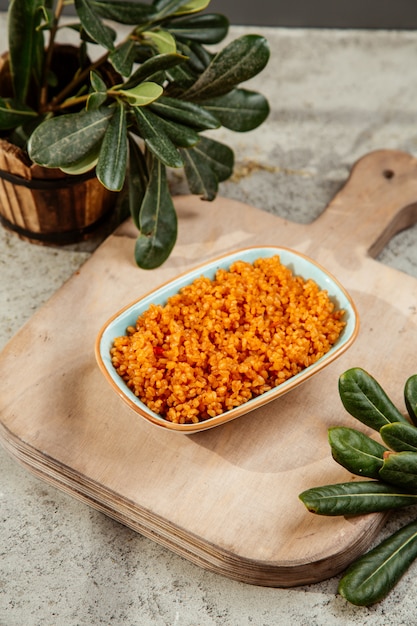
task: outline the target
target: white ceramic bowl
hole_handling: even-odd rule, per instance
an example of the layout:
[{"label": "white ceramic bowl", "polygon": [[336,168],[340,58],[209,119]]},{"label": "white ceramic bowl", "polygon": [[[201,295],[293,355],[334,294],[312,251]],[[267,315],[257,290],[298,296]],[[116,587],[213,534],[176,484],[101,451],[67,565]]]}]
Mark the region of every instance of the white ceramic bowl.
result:
[{"label": "white ceramic bowl", "polygon": [[[301,253],[282,247],[267,246],[241,249],[201,265],[154,290],[138,300],[126,306],[108,320],[99,333],[96,341],[95,352],[98,364],[103,374],[114,390],[137,414],[152,423],[164,428],[188,434],[208,429],[225,423],[259,407],[283,395],[317,373],[347,350],[357,337],[359,326],[358,312],[350,296],[337,280],[322,267]],[[135,326],[138,316],[145,312],[152,303],[164,305],[169,297],[175,294],[184,286],[193,282],[197,278],[204,275],[212,280],[219,268],[228,269],[233,262],[241,260],[251,263],[262,257],[269,257],[279,255],[281,263],[305,279],[313,279],[321,289],[325,289],[335,305],[345,311],[344,319],[346,325],[338,339],[329,351],[316,362],[276,387],[252,399],[241,405],[212,418],[193,424],[174,424],[152,411],[133,394],[111,364],[110,352],[114,339],[125,334],[128,326]]]}]

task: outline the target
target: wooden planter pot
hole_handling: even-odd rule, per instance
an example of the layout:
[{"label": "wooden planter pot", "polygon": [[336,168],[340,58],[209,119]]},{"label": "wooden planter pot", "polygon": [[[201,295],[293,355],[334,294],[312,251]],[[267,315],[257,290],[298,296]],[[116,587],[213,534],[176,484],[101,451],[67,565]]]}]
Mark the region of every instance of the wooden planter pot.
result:
[{"label": "wooden planter pot", "polygon": [[93,171],[81,176],[69,176],[57,169],[44,168],[30,163],[22,150],[4,140],[0,140],[0,221],[4,227],[17,234],[20,238],[36,243],[62,245],[78,242],[86,239],[94,233],[112,214],[116,202],[117,194],[106,189],[100,184]]},{"label": "wooden planter pot", "polygon": [[[64,245],[81,241],[91,236],[111,215],[115,206],[118,194],[105,189],[96,178],[93,171],[81,176],[67,175],[60,170],[41,167],[32,163],[25,152],[4,139],[0,139],[0,221],[3,226],[23,239],[42,244]],[[65,68],[74,61],[75,49],[71,46],[57,45],[56,62]],[[8,93],[10,80],[7,53],[0,58],[0,83],[2,94]]]}]

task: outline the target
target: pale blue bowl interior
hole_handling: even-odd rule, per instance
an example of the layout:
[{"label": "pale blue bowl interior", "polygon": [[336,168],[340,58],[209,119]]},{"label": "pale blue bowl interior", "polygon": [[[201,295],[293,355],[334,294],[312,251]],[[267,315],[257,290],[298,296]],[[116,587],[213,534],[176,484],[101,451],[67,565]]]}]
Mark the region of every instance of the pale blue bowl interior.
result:
[{"label": "pale blue bowl interior", "polygon": [[[228,269],[233,262],[240,260],[252,263],[258,258],[279,255],[282,264],[290,268],[294,274],[299,275],[306,279],[312,278],[321,289],[325,289],[337,307],[345,310],[344,320],[346,325],[337,341],[328,352],[315,363],[290,379],[291,382],[304,375],[307,371],[317,367],[322,361],[328,359],[347,342],[355,331],[357,320],[355,312],[347,295],[335,280],[313,262],[290,250],[277,247],[263,247],[241,250],[217,260],[208,263],[172,281],[141,299],[127,308],[109,323],[102,334],[99,347],[100,356],[110,376],[122,393],[126,395],[136,405],[155,418],[165,422],[164,418],[153,412],[132,393],[116,372],[111,362],[110,351],[115,338],[126,334],[127,326],[135,326],[138,316],[147,310],[151,304],[164,305],[169,297],[173,296],[184,286],[201,276],[213,279],[218,269]],[[265,400],[277,390],[272,389],[264,394]],[[280,389],[284,390],[289,381],[280,384]],[[246,403],[249,411],[251,400]]]}]

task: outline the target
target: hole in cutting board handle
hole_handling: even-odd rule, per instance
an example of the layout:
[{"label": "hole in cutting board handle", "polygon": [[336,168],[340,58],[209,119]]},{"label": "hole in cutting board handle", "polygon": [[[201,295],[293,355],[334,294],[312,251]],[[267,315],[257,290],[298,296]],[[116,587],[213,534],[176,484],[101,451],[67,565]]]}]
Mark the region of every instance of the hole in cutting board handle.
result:
[{"label": "hole in cutting board handle", "polygon": [[388,180],[392,179],[395,175],[395,172],[391,169],[387,169],[383,171],[383,176]]}]

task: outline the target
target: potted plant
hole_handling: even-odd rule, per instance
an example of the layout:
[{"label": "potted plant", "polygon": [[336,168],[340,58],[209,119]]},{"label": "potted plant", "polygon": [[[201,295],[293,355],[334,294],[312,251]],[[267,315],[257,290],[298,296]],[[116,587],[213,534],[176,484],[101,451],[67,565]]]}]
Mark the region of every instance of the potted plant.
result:
[{"label": "potted plant", "polygon": [[[268,102],[262,94],[239,87],[241,83],[258,74],[268,62],[269,48],[264,36],[245,34],[218,50],[217,46],[228,34],[229,23],[225,16],[205,12],[211,0],[157,0],[147,3],[130,0],[74,0],[77,22],[62,18],[64,5],[73,4],[65,0],[11,0],[8,13],[9,49],[3,57],[3,67],[0,71],[0,143],[24,162],[24,166],[51,172],[56,186],[56,178],[80,182],[94,180],[106,192],[125,197],[134,222],[139,232],[135,248],[135,258],[138,266],[149,269],[157,267],[167,259],[176,241],[177,218],[168,183],[170,168],[183,168],[190,192],[210,201],[216,196],[219,182],[227,179],[233,171],[234,153],[229,147],[204,134],[222,126],[240,132],[254,129],[265,120],[269,112]],[[76,32],[77,44],[69,49],[59,44],[59,34],[64,27]],[[0,191],[8,176],[0,171]]]}]

